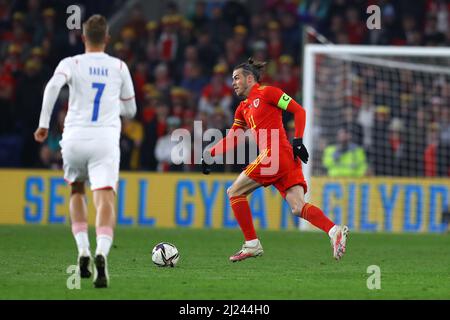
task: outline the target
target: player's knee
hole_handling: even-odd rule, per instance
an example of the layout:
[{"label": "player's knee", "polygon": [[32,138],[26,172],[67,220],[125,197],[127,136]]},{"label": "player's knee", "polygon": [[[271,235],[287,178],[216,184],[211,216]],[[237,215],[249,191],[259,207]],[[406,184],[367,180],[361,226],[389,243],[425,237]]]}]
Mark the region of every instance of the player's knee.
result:
[{"label": "player's knee", "polygon": [[231,198],[233,196],[233,192],[232,187],[228,187],[226,193],[227,191],[228,198]]},{"label": "player's knee", "polygon": [[83,182],[75,182],[71,184],[71,194],[85,194],[85,186]]},{"label": "player's knee", "polygon": [[298,216],[300,217],[305,203],[304,201],[298,201],[297,203],[292,206],[291,210],[293,215]]},{"label": "player's knee", "polygon": [[291,210],[293,215],[298,216],[300,217],[301,215],[301,208],[298,206],[293,206]]},{"label": "player's knee", "polygon": [[238,196],[242,195],[232,186],[227,189],[227,194],[229,198]]}]

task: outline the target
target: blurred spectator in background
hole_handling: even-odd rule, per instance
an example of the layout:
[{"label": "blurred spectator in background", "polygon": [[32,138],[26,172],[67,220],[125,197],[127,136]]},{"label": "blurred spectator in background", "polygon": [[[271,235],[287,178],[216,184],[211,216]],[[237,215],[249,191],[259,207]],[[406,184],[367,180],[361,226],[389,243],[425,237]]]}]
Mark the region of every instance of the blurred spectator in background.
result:
[{"label": "blurred spectator in background", "polygon": [[370,94],[366,94],[362,96],[361,106],[358,111],[356,122],[360,125],[363,133],[363,138],[362,145],[365,150],[370,150],[372,145],[372,132],[374,123],[375,107],[373,101],[374,96]]},{"label": "blurred spectator in background", "polygon": [[363,146],[363,129],[361,125],[357,122],[357,109],[352,106],[347,106],[343,111],[343,118],[344,120],[343,127],[345,127],[347,131],[351,134],[352,140],[354,143],[360,146]]},{"label": "blurred spectator in background", "polygon": [[177,53],[178,47],[178,38],[177,29],[181,21],[180,17],[174,15],[168,16],[169,15],[162,17],[162,32],[157,43],[159,54],[160,59],[165,62],[172,62],[175,58]]},{"label": "blurred spectator in background", "polygon": [[296,58],[296,62],[299,57],[296,53],[300,51],[300,47],[301,37],[299,37],[300,32],[300,28],[299,23],[297,17],[293,11],[285,11],[279,16],[283,41],[283,53]]},{"label": "blurred spectator in background", "polygon": [[18,79],[16,93],[16,105],[21,106],[21,110],[15,110],[20,124],[22,134],[23,134],[24,147],[22,157],[23,164],[27,167],[35,167],[38,160],[39,148],[38,144],[34,141],[33,134],[33,126],[38,122],[40,114],[41,101],[35,97],[42,97],[44,88],[46,83],[41,72],[41,64],[32,60],[27,60],[24,68],[24,72]]},{"label": "blurred spectator in background", "polygon": [[35,162],[34,167],[37,168],[48,169],[52,169],[56,170],[61,169],[61,168],[55,160],[56,160],[53,156],[52,152],[47,144],[44,144],[38,149],[39,151],[37,162]]},{"label": "blurred spectator in background", "polygon": [[8,23],[10,19],[11,12],[10,11],[10,1],[8,0],[0,0],[0,29],[3,29]]},{"label": "blurred spectator in background", "polygon": [[206,13],[206,5],[205,1],[196,1],[194,11],[191,15],[190,19],[192,22],[194,27],[194,31],[197,37],[200,33],[205,32],[208,25],[209,20]]},{"label": "blurred spectator in background", "polygon": [[405,154],[407,160],[401,165],[405,169],[404,176],[424,176],[424,152],[426,147],[427,135],[427,124],[426,113],[422,106],[411,112],[410,116],[403,119],[405,126],[404,130]]},{"label": "blurred spectator in background", "polygon": [[21,56],[22,54],[22,48],[20,45],[12,43],[12,44],[8,45],[6,58],[4,62],[4,67],[5,71],[16,77],[16,78],[20,76],[20,72],[23,71],[24,64],[23,64]]},{"label": "blurred spectator in background", "polygon": [[447,105],[447,107],[442,109],[441,113],[440,130],[440,134],[438,152],[437,150],[438,156],[438,175],[443,176],[450,177],[450,110]]},{"label": "blurred spectator in background", "polygon": [[386,106],[381,105],[376,107],[375,114],[375,119],[373,128],[372,133],[372,147],[369,154],[370,163],[374,171],[375,175],[390,175],[392,171],[391,169],[392,161],[392,154],[390,144],[389,134],[390,112],[390,108]]},{"label": "blurred spectator in background", "polygon": [[0,110],[1,114],[0,121],[0,135],[5,134],[12,132],[14,128],[15,118],[14,102],[15,84],[16,81],[14,77],[11,72],[9,72],[3,64],[0,64]]},{"label": "blurred spectator in background", "polygon": [[156,88],[160,93],[163,99],[167,101],[167,100],[170,95],[170,89],[173,83],[172,79],[171,79],[168,67],[165,63],[161,63],[156,66],[156,67],[154,71],[154,84]]},{"label": "blurred spectator in background", "polygon": [[351,6],[347,8],[345,15],[346,24],[345,26],[345,30],[348,36],[348,40],[350,44],[358,44],[363,42],[365,35],[366,31],[368,30],[365,23],[360,15],[360,11],[357,7]]},{"label": "blurred spectator in background", "polygon": [[230,35],[232,31],[231,25],[224,19],[223,14],[223,8],[219,5],[215,5],[212,10],[211,18],[209,22],[206,30],[210,33],[211,40],[216,47],[222,47],[224,42]]},{"label": "blurred spectator in background", "polygon": [[30,50],[29,59],[33,61],[41,66],[41,72],[44,79],[50,78],[52,74],[51,75],[52,71],[44,62],[45,57],[43,49],[40,47],[34,47]]},{"label": "blurred spectator in background", "polygon": [[[227,131],[230,127],[228,116],[221,108],[216,108],[213,113],[209,115],[208,123],[210,128],[213,128],[221,131],[222,136],[225,137],[227,133]],[[235,165],[226,164],[220,165],[222,164],[214,164],[210,167],[217,172],[231,172]],[[237,150],[234,154],[234,164],[238,163],[237,162]]]},{"label": "blurred spectator in background", "polygon": [[425,176],[432,177],[437,176],[438,167],[437,165],[438,161],[437,152],[439,141],[439,124],[435,122],[429,125],[428,128],[426,137],[428,142],[424,152],[424,164]]},{"label": "blurred spectator in background", "polygon": [[[167,130],[167,119],[170,112],[169,106],[161,101],[157,101],[154,109],[154,113],[151,114],[148,112],[145,113],[144,134],[141,151],[141,168],[144,170],[156,170],[158,165],[158,161],[155,155],[155,149],[157,141],[166,134]],[[148,108],[153,108],[153,106],[149,106]]]},{"label": "blurred spectator in background", "polygon": [[159,25],[157,21],[151,20],[146,23],[145,27],[146,33],[142,40],[144,40],[140,48],[144,49],[146,44],[156,45],[158,40],[158,35]]},{"label": "blurred spectator in background", "polygon": [[390,157],[391,163],[387,165],[389,165],[390,175],[401,176],[406,176],[408,167],[405,164],[407,160],[406,147],[404,131],[405,131],[404,125],[401,119],[397,118],[394,118],[389,125],[389,137],[388,160]]},{"label": "blurred spectator in background", "polygon": [[199,112],[203,112],[209,115],[211,115],[216,112],[216,109],[220,109],[223,113],[225,117],[224,118],[225,124],[230,125],[232,121],[233,114],[231,109],[232,97],[233,93],[230,87],[226,84],[225,79],[225,75],[227,71],[227,66],[224,64],[219,64],[214,67],[214,73],[209,84],[204,87],[199,101]]},{"label": "blurred spectator in background", "polygon": [[130,170],[131,168],[131,162],[132,152],[134,148],[134,142],[130,137],[126,135],[124,131],[124,127],[122,125],[122,128],[119,143],[120,148],[121,152],[120,165],[120,170]]},{"label": "blurred spectator in background", "polygon": [[124,28],[129,28],[135,31],[136,33],[137,38],[141,38],[145,36],[146,28],[146,18],[144,15],[144,11],[141,5],[137,3],[132,9],[129,15],[129,19],[128,20],[124,26]]},{"label": "blurred spectator in background", "polygon": [[438,29],[438,19],[436,14],[429,14],[426,20],[425,32],[424,33],[425,37],[424,41],[426,46],[437,46],[442,44],[445,43],[446,37],[445,33],[444,33]]},{"label": "blurred spectator in background", "polygon": [[198,52],[198,57],[205,72],[204,74],[207,76],[210,76],[212,72],[214,66],[220,53],[220,48],[216,44],[211,41],[211,37],[210,33],[206,29],[203,33],[198,36],[196,45]]},{"label": "blurred spectator in background", "polygon": [[158,171],[162,172],[171,171],[184,171],[184,164],[190,161],[190,140],[172,141],[172,135],[173,131],[179,128],[181,124],[180,118],[172,116],[172,117],[167,118],[167,134],[159,138],[157,141],[155,149],[155,156],[158,162]]},{"label": "blurred spectator in background", "polygon": [[301,1],[298,7],[298,13],[300,20],[305,23],[309,23],[315,26],[325,19],[327,16],[331,1],[332,0],[304,0],[306,1]]},{"label": "blurred spectator in background", "polygon": [[[113,20],[116,12],[127,10],[124,22],[112,28],[111,54],[126,62],[133,76],[139,115],[137,121],[123,127],[122,147],[130,152],[123,151],[124,169],[156,170],[158,162],[155,157],[156,141],[167,134],[167,120],[171,115],[180,118],[180,127],[192,130],[194,119],[202,119],[204,128],[215,126],[220,120],[229,125],[239,100],[230,89],[232,67],[252,56],[257,60],[268,62],[261,80],[262,84],[278,86],[291,96],[301,98],[301,83],[302,29],[310,24],[334,43],[352,44],[448,46],[450,40],[449,23],[450,4],[445,0],[405,1],[288,0],[243,1],[196,1],[182,6],[176,1],[166,1],[159,16],[146,17],[146,5],[125,8],[126,0],[92,2],[79,0],[87,14],[100,10]],[[435,159],[435,174],[440,176],[449,174],[450,144],[447,139],[448,117],[443,110],[450,98],[450,87],[447,76],[429,80],[417,78],[412,70],[403,70],[394,75],[399,81],[392,81],[375,67],[351,70],[351,83],[345,83],[340,76],[332,76],[334,68],[341,66],[341,62],[328,65],[329,70],[318,79],[318,85],[332,86],[332,90],[318,91],[319,100],[332,101],[318,110],[330,117],[342,117],[340,123],[351,133],[353,142],[365,148],[375,174],[424,175],[426,170],[427,156]],[[0,137],[9,141],[3,147],[2,154],[25,152],[16,165],[29,167],[51,165],[48,155],[56,150],[49,146],[39,155],[29,129],[34,127],[40,108],[43,86],[50,77],[50,72],[61,58],[82,52],[81,30],[70,30],[61,26],[67,18],[63,2],[46,0],[10,1],[0,0]],[[366,30],[366,9],[370,3],[381,7],[382,26],[380,30]],[[320,157],[331,136],[336,135],[336,128],[322,127],[316,122],[317,139]],[[441,130],[428,135],[437,143],[426,144],[424,132],[429,123],[436,123]],[[400,172],[393,167],[396,159],[405,161]],[[287,125],[291,119],[290,113],[283,113],[283,122]],[[353,97],[346,96],[347,86],[352,85]],[[398,123],[402,123],[402,131],[397,131]],[[185,166],[182,170],[196,170]],[[16,135],[18,140],[7,138]]]},{"label": "blurred spectator in background", "polygon": [[58,27],[57,23],[56,10],[50,7],[43,10],[42,14],[43,24],[42,32],[39,36],[39,40],[34,39],[36,44],[42,43],[42,45],[45,49],[45,56],[47,57],[45,62],[48,67],[53,71],[61,54],[67,55],[67,49],[66,51],[67,41],[67,35],[65,29]]},{"label": "blurred spectator in background", "polygon": [[268,58],[271,60],[276,61],[280,56],[283,52],[283,43],[281,34],[280,25],[278,21],[270,21],[268,25],[268,48],[267,46]]},{"label": "blurred spectator in background", "polygon": [[181,87],[177,87],[173,86],[170,92],[170,96],[171,114],[182,119],[184,116],[185,111],[187,111],[189,107],[188,103],[188,99],[190,94],[188,91]]},{"label": "blurred spectator in background", "polygon": [[123,169],[134,170],[140,169],[140,151],[143,139],[144,131],[143,125],[135,119],[131,119],[123,118],[122,123],[122,135],[126,144],[128,160],[126,166],[127,167]]},{"label": "blurred spectator in background", "polygon": [[333,177],[360,177],[365,176],[368,166],[364,149],[358,145],[352,142],[352,137],[350,132],[344,128],[339,128],[337,135],[337,142],[335,145],[331,145],[325,148],[322,161],[323,165],[327,170],[328,176]]},{"label": "blurred spectator in background", "polygon": [[183,75],[183,79],[181,82],[181,86],[192,94],[193,101],[198,102],[201,92],[204,87],[208,82],[207,78],[203,74],[202,67],[197,63],[186,63],[184,66]]},{"label": "blurred spectator in background", "polygon": [[127,61],[128,64],[133,65],[133,60],[134,58],[130,48],[121,41],[119,41],[114,44],[113,49],[113,55],[119,59],[123,61]]},{"label": "blurred spectator in background", "polygon": [[[229,25],[234,26],[241,24],[245,24],[250,21],[249,17],[250,15],[248,11],[248,7],[244,4],[237,1],[228,1],[223,4],[223,15],[224,19]],[[261,6],[265,4],[264,2],[261,2]]]},{"label": "blurred spectator in background", "polygon": [[300,71],[296,69],[294,63],[294,59],[289,55],[281,55],[278,60],[278,65],[276,74],[272,85],[276,86],[292,97],[296,97],[301,88],[300,85],[300,81],[299,77]]},{"label": "blurred spectator in background", "polygon": [[132,75],[135,91],[135,96],[137,104],[142,105],[144,98],[144,85],[149,82],[148,75],[148,66],[146,62],[144,61],[140,61],[136,63],[136,65],[135,70]]}]

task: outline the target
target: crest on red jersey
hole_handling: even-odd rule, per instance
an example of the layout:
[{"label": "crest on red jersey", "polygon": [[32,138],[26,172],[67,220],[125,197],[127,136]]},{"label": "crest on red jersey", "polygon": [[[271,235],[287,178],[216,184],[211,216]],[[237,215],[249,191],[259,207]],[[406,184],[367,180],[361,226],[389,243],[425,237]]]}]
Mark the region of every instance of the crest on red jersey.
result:
[{"label": "crest on red jersey", "polygon": [[253,105],[256,109],[259,105],[259,101],[260,103],[259,98],[258,98],[253,101]]}]

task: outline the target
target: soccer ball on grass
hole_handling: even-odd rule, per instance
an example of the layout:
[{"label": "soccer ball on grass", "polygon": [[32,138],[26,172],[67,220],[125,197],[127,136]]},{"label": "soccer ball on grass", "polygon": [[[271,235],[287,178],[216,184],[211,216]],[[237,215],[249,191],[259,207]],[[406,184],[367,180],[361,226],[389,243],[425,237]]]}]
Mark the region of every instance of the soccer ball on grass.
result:
[{"label": "soccer ball on grass", "polygon": [[179,259],[179,253],[177,248],[173,244],[165,242],[161,242],[154,247],[152,251],[152,260],[157,266],[162,267],[174,267],[177,263]]}]

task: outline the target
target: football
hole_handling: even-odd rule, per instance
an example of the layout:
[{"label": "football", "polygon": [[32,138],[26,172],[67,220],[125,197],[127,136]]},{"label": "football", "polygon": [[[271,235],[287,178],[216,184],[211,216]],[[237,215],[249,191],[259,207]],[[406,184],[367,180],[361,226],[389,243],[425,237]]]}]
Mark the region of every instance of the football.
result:
[{"label": "football", "polygon": [[179,253],[177,248],[173,244],[165,242],[161,242],[154,247],[152,251],[152,259],[153,263],[160,267],[169,267],[167,266],[174,267],[178,263],[179,257]]}]

